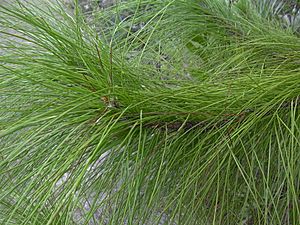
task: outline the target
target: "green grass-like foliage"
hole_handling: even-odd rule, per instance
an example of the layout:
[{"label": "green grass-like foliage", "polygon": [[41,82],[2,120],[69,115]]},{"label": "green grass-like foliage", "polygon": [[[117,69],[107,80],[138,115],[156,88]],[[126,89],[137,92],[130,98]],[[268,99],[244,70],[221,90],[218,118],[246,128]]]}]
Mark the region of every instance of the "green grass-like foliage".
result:
[{"label": "green grass-like foliage", "polygon": [[300,35],[291,27],[285,26],[277,15],[284,6],[276,1],[241,1],[230,2],[219,0],[130,0],[85,16],[81,12],[78,2],[74,1],[74,11],[70,12],[59,2],[43,0],[38,3],[22,0],[0,6],[0,224],[36,225],[89,224],[175,224],[179,225],[208,224],[299,224],[300,176],[300,116],[299,112],[300,74]]}]

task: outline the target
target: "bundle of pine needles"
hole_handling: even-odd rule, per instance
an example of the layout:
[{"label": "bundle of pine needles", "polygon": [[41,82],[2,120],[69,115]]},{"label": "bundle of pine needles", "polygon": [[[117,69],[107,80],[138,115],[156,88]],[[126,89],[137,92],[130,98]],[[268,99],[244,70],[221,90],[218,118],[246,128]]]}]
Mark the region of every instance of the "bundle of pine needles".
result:
[{"label": "bundle of pine needles", "polygon": [[300,120],[299,107],[300,79],[300,39],[295,26],[287,26],[280,15],[285,5],[277,1],[247,0],[232,1],[214,0],[131,0],[120,2],[106,10],[100,10],[86,16],[81,12],[78,1],[74,1],[74,9],[71,13],[61,3],[54,1],[25,2],[18,0],[0,7],[0,223],[24,225],[99,224],[280,224],[299,224],[300,212]]}]

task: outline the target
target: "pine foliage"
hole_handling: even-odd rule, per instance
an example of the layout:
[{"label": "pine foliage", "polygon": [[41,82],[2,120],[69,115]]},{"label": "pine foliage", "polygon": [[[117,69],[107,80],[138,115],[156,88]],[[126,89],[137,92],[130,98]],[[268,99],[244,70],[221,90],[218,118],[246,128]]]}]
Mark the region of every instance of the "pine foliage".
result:
[{"label": "pine foliage", "polygon": [[[277,1],[171,0],[131,0],[120,2],[106,10],[99,10],[85,15],[81,12],[78,1],[74,1],[74,10],[70,13],[62,3],[54,1],[39,3],[18,1],[0,6],[0,224],[37,225],[84,224],[200,224],[299,224],[300,212],[300,116],[299,112],[300,74],[300,42],[296,19],[293,24],[285,22],[286,3]],[[294,19],[298,15],[294,9]]]}]

